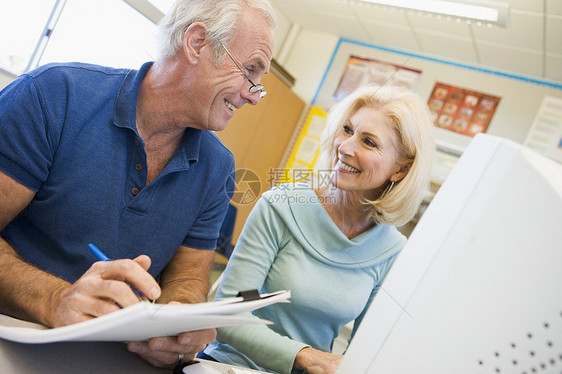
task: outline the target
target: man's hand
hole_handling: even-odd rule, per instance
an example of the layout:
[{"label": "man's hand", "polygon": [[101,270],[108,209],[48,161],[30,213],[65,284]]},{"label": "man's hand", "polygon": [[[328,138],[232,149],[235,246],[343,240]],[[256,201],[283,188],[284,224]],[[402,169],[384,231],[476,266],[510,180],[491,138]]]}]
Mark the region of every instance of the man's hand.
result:
[{"label": "man's hand", "polygon": [[134,286],[150,299],[156,299],[160,296],[161,290],[154,278],[147,271],[151,263],[149,256],[142,255],[132,260],[99,261],[94,263],[86,273],[68,288],[60,290],[56,296],[52,298],[53,305],[51,307],[52,312],[49,319],[49,325],[53,327],[65,326],[104,315],[139,302],[140,301],[129,285]]},{"label": "man's hand", "polygon": [[[160,281],[162,288],[162,293],[158,302],[174,304],[187,303],[193,304],[207,301],[207,295],[209,288],[209,274],[213,259],[213,250],[202,250],[181,246],[161,274]],[[195,354],[203,350],[206,345],[214,341],[216,337],[216,329],[207,329],[191,332],[187,332],[171,337],[159,337],[151,339],[147,342],[129,342],[128,347],[129,351],[137,353],[140,357],[157,367],[172,367],[176,365],[181,357],[185,362],[194,358]]]},{"label": "man's hand", "polygon": [[147,342],[130,342],[128,345],[128,350],[136,353],[145,360],[157,367],[172,368],[178,363],[180,356],[184,361],[188,361],[194,358],[196,354],[204,349],[206,345],[214,341],[216,337],[216,329],[207,329],[196,331],[183,333],[175,337],[159,337],[151,339]]}]

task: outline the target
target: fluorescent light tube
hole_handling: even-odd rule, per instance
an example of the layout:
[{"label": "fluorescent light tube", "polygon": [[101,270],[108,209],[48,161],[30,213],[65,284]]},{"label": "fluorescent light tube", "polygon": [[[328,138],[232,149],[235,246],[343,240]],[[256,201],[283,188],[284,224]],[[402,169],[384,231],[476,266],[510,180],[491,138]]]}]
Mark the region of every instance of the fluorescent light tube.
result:
[{"label": "fluorescent light tube", "polygon": [[365,2],[390,6],[419,11],[432,13],[457,18],[479,22],[493,24],[506,28],[509,14],[509,4],[491,1],[467,0],[394,0],[359,0]]}]

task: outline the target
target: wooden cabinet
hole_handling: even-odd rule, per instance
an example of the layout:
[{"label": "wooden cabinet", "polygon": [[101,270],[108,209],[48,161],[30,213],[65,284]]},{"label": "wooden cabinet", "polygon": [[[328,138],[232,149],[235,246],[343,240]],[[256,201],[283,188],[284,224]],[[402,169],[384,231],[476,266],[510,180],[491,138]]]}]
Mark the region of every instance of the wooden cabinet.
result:
[{"label": "wooden cabinet", "polygon": [[[268,94],[256,106],[246,105],[235,113],[234,117],[230,120],[225,130],[216,133],[226,146],[231,150],[235,157],[238,180],[235,195],[231,203],[237,207],[237,214],[232,242],[235,243],[242,229],[248,215],[262,193],[273,186],[271,180],[271,172],[282,167],[283,157],[292,140],[295,129],[299,123],[305,104],[291,89],[280,74],[272,70],[269,74],[264,75],[262,81]],[[260,186],[253,177],[254,173],[257,177]]]}]

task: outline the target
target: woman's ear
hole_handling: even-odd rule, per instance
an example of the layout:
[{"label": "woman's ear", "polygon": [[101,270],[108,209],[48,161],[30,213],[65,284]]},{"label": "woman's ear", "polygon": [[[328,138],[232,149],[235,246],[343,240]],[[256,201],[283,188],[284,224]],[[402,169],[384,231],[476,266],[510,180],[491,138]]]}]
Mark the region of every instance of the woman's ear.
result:
[{"label": "woman's ear", "polygon": [[183,43],[183,48],[185,56],[189,62],[193,64],[197,64],[200,58],[202,49],[208,42],[206,35],[206,30],[207,28],[205,24],[200,22],[193,22],[187,29],[184,34]]},{"label": "woman's ear", "polygon": [[400,169],[391,176],[390,179],[391,182],[397,182],[403,179],[408,173],[412,165],[412,161],[410,160],[404,164],[400,166]]}]

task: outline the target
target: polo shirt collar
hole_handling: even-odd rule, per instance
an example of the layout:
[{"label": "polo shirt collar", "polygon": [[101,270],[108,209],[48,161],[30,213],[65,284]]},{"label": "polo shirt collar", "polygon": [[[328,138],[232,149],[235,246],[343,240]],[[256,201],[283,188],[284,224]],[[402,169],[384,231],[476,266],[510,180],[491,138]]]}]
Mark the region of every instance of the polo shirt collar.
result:
[{"label": "polo shirt collar", "polygon": [[185,166],[186,163],[190,164],[198,161],[200,153],[200,145],[203,131],[197,129],[191,128],[186,128],[184,136],[182,142],[176,151],[173,157],[170,161],[170,166],[181,166],[179,165],[173,165],[174,161],[178,161]]},{"label": "polo shirt collar", "polygon": [[119,127],[132,129],[138,136],[138,133],[136,127],[136,107],[138,94],[141,83],[150,68],[153,64],[153,62],[144,63],[139,70],[130,70],[125,77],[117,95],[114,108],[114,124]]}]

